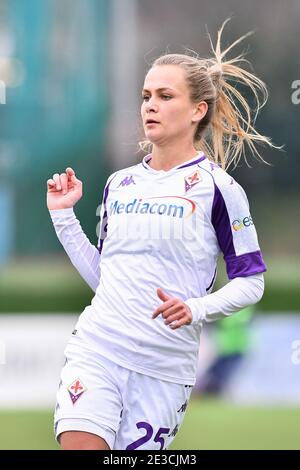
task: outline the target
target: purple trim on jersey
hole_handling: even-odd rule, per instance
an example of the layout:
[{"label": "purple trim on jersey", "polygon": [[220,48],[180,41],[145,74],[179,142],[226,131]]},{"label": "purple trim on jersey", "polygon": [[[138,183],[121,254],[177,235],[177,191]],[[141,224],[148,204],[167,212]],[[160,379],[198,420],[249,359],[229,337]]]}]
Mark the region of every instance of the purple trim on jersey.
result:
[{"label": "purple trim on jersey", "polygon": [[219,245],[224,255],[224,259],[226,263],[226,267],[228,278],[232,279],[236,277],[245,277],[266,271],[266,267],[260,251],[247,253],[237,256],[234,248],[232,231],[229,217],[225,202],[221,192],[217,185],[214,182],[215,191],[212,209],[212,223],[214,227]]},{"label": "purple trim on jersey", "polygon": [[[206,159],[206,156],[204,155],[199,158],[187,164],[184,164],[177,168],[176,168],[177,170],[191,166],[192,166],[201,162]],[[148,160],[146,160],[147,156],[142,160],[142,166],[148,170],[150,169],[145,165],[149,163],[151,159],[151,154],[150,157]]]},{"label": "purple trim on jersey", "polygon": [[98,250],[100,254],[101,254],[103,246],[104,239],[100,239],[99,242]]},{"label": "purple trim on jersey", "polygon": [[219,245],[225,257],[231,255],[235,256],[235,252],[231,227],[230,221],[225,202],[221,192],[218,187],[214,181],[214,186],[215,190],[213,203],[212,208],[212,223],[214,227]]},{"label": "purple trim on jersey", "polygon": [[104,222],[106,224],[104,228],[105,236],[103,239],[99,239],[98,248],[99,253],[101,254],[105,237],[106,237],[107,231],[107,225],[108,225],[107,221],[108,217],[107,212],[106,203],[108,196],[109,192],[109,188],[110,184],[114,178],[112,178],[105,187],[103,195],[103,199],[102,203],[104,204],[105,210],[103,214],[103,217],[101,221],[100,234],[102,233],[102,226]]},{"label": "purple trim on jersey", "polygon": [[147,169],[148,171],[149,169],[145,163],[149,164],[148,163],[151,159],[151,154],[150,157],[147,161],[146,159],[147,157],[146,155],[142,161],[142,163],[143,167]]},{"label": "purple trim on jersey", "polygon": [[217,270],[217,268],[215,268],[215,271],[211,282],[207,288],[206,287],[206,292],[208,292],[212,287],[216,278]]},{"label": "purple trim on jersey", "polygon": [[111,181],[106,185],[106,186],[104,190],[103,203],[104,204],[106,204],[107,196],[108,198],[109,188]]},{"label": "purple trim on jersey", "polygon": [[245,277],[253,275],[264,272],[267,270],[261,254],[260,250],[256,251],[257,252],[246,253],[239,256],[231,256],[225,257],[226,264],[228,277],[229,279],[233,279],[237,277]]},{"label": "purple trim on jersey", "polygon": [[188,167],[199,163],[205,159],[206,159],[206,156],[203,156],[198,159],[187,164],[185,164],[177,168],[178,169],[180,169]]}]

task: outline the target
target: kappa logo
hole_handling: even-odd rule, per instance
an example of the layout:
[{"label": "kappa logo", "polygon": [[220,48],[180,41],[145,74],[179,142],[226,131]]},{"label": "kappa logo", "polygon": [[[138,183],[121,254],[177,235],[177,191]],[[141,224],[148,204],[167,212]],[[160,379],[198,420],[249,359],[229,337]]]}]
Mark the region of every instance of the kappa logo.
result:
[{"label": "kappa logo", "polygon": [[73,404],[73,406],[80,397],[87,389],[79,378],[78,378],[68,387],[68,391]]},{"label": "kappa logo", "polygon": [[201,181],[202,181],[202,177],[199,170],[195,171],[191,174],[187,176],[184,178],[185,182],[185,190],[186,192],[190,189],[195,185]]},{"label": "kappa logo", "polygon": [[131,184],[136,184],[134,180],[132,175],[128,176],[126,176],[120,183],[118,186],[118,187],[123,186],[121,187],[126,186],[127,186]]},{"label": "kappa logo", "polygon": [[173,436],[174,437],[175,437],[179,429],[179,425],[177,423],[176,425],[172,431],[168,436],[169,437]]},{"label": "kappa logo", "polygon": [[184,413],[186,411],[188,404],[187,400],[186,400],[177,411],[179,414],[179,412]]}]

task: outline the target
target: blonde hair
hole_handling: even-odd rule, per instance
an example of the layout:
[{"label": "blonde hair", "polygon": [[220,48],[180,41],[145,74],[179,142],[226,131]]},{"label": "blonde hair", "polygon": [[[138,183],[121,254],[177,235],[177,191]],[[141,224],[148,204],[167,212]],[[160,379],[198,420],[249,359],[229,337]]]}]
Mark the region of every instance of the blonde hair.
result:
[{"label": "blonde hair", "polygon": [[[245,150],[246,145],[250,146],[251,153],[260,160],[266,163],[254,144],[263,143],[271,147],[276,148],[268,137],[262,135],[254,128],[255,120],[259,111],[266,103],[268,96],[267,88],[264,82],[252,73],[241,67],[239,63],[249,63],[241,54],[229,60],[225,60],[225,56],[239,43],[253,32],[250,32],[234,41],[228,48],[221,52],[221,38],[224,27],[230,19],[226,19],[218,32],[216,45],[214,49],[210,36],[209,38],[214,57],[209,59],[204,59],[186,54],[169,54],[158,57],[151,66],[174,65],[181,67],[185,71],[191,99],[194,104],[204,100],[208,105],[207,113],[197,126],[194,136],[194,145],[197,150],[202,150],[209,159],[226,169],[232,164],[236,167],[242,156],[248,165]],[[243,95],[234,85],[228,82],[234,82],[248,87],[254,95],[255,105],[252,110]],[[139,143],[140,148],[147,152],[152,150],[152,143],[146,140]],[[254,117],[250,114],[254,113]]]}]

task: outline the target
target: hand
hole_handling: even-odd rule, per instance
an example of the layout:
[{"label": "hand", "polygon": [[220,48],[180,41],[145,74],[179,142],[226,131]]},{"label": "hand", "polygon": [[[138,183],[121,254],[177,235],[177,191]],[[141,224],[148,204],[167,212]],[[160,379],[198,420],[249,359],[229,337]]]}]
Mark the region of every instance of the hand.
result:
[{"label": "hand", "polygon": [[166,295],[161,288],[157,288],[157,295],[163,302],[153,313],[152,319],[154,319],[161,314],[165,320],[165,324],[170,326],[170,328],[175,329],[179,328],[184,325],[188,325],[192,323],[192,313],[188,305],[187,305],[181,300],[177,298]]},{"label": "hand", "polygon": [[82,196],[82,182],[76,178],[74,170],[71,168],[67,168],[65,173],[61,173],[60,175],[57,173],[53,175],[53,179],[48,179],[47,184],[47,206],[49,210],[68,208],[73,207]]}]

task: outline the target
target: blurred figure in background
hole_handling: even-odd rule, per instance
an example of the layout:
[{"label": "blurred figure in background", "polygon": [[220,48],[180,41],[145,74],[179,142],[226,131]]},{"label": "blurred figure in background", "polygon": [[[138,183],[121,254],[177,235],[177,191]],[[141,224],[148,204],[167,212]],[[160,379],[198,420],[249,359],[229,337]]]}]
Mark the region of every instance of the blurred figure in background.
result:
[{"label": "blurred figure in background", "polygon": [[220,320],[213,325],[213,330],[212,334],[216,350],[216,355],[212,362],[204,373],[198,377],[194,390],[195,393],[217,395],[222,393],[230,379],[242,362],[248,351],[251,346],[251,331],[250,324],[254,311],[254,306],[249,306],[232,316]]}]

